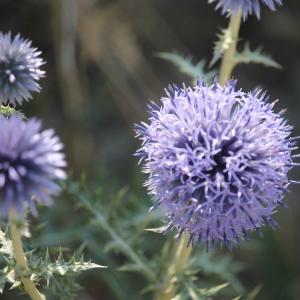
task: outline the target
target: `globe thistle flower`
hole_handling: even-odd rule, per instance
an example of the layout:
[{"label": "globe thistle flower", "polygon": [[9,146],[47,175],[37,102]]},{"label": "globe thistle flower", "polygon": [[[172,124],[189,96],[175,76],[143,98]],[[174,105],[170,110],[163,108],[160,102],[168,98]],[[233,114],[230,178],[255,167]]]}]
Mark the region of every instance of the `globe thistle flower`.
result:
[{"label": "globe thistle flower", "polygon": [[31,41],[21,38],[19,34],[12,39],[10,32],[6,34],[0,33],[0,104],[8,104],[12,105],[21,104],[23,100],[27,101],[32,98],[31,92],[40,92],[40,86],[37,81],[44,76],[45,72],[39,69],[44,63],[43,59],[39,57],[41,52],[36,49],[31,47]]},{"label": "globe thistle flower", "polygon": [[292,127],[282,117],[283,110],[277,114],[273,110],[274,103],[268,103],[266,95],[258,91],[247,93],[235,89],[235,82],[231,81],[224,87],[217,85],[207,86],[200,82],[194,87],[184,87],[180,89],[175,86],[170,87],[160,106],[153,103],[149,106],[151,115],[148,124],[144,123],[136,125],[137,136],[142,142],[142,146],[136,153],[144,163],[144,172],[150,175],[145,184],[155,201],[153,208],[161,204],[166,212],[168,229],[177,229],[180,237],[184,232],[190,235],[189,242],[193,244],[197,241],[204,241],[208,247],[213,246],[216,241],[221,241],[227,246],[231,246],[232,242],[239,242],[241,238],[247,238],[247,233],[258,229],[266,224],[275,229],[276,224],[272,217],[277,205],[283,205],[283,196],[291,182],[287,175],[293,165],[291,152],[295,149],[295,139],[290,137]]},{"label": "globe thistle flower", "polygon": [[253,14],[257,16],[257,18],[261,18],[260,17],[261,4],[263,4],[273,11],[276,9],[276,5],[282,5],[282,0],[209,0],[209,3],[217,2],[216,8],[218,9],[220,8],[222,12],[222,14],[231,14],[235,15],[241,8],[242,12],[243,18],[245,20],[249,15],[253,15]]},{"label": "globe thistle flower", "polygon": [[41,131],[41,123],[38,119],[33,119],[26,121],[13,114],[10,118],[0,117],[0,203],[1,215],[7,215],[10,209],[15,209],[21,216],[26,202],[32,213],[37,214],[35,202],[40,202],[46,204],[50,204],[50,196],[55,195],[59,192],[60,188],[55,182],[56,179],[64,179],[66,175],[63,169],[66,165],[63,152],[61,152],[63,145],[55,135],[52,129]]}]

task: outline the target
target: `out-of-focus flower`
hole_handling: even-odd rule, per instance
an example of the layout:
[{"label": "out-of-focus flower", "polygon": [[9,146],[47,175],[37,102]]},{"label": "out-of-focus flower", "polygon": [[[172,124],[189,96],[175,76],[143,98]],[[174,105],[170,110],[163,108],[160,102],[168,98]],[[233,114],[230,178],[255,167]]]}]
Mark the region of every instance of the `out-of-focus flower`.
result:
[{"label": "out-of-focus flower", "polygon": [[10,104],[12,105],[21,104],[23,100],[27,101],[32,98],[31,93],[40,91],[40,86],[37,81],[46,73],[39,68],[44,64],[43,59],[39,57],[41,52],[36,49],[31,47],[31,41],[21,38],[19,34],[13,38],[11,37],[11,33],[4,34],[0,32],[0,104]]},{"label": "out-of-focus flower", "polygon": [[40,202],[46,204],[51,204],[50,196],[58,193],[60,189],[55,180],[60,179],[64,179],[66,175],[63,169],[66,165],[64,154],[61,152],[63,145],[55,135],[52,129],[41,131],[41,122],[35,119],[26,121],[16,116],[12,116],[8,118],[1,116],[0,119],[0,195],[1,215],[7,215],[10,209],[15,209],[22,216],[25,201],[32,213],[36,214],[35,202]]},{"label": "out-of-focus flower", "polygon": [[231,14],[235,15],[241,8],[244,20],[250,15],[256,15],[260,19],[261,4],[263,4],[273,11],[276,9],[276,5],[282,5],[282,0],[209,0],[209,3],[212,3],[217,2],[216,8],[218,9],[220,8],[223,14],[227,14],[231,15]]},{"label": "out-of-focus flower", "polygon": [[196,86],[180,89],[175,86],[170,87],[165,98],[161,99],[162,105],[151,104],[149,124],[143,123],[136,125],[137,136],[142,142],[142,146],[136,154],[144,163],[144,172],[150,175],[146,185],[155,200],[154,207],[161,205],[166,212],[169,229],[176,228],[180,235],[187,232],[190,236],[190,242],[203,241],[210,247],[217,241],[223,241],[226,246],[230,246],[233,241],[239,242],[240,238],[247,238],[247,232],[257,230],[265,224],[276,228],[276,224],[272,217],[277,205],[283,205],[283,197],[290,183],[287,175],[293,165],[291,152],[295,147],[295,139],[290,137],[292,127],[288,125],[281,112],[277,114],[273,111],[274,103],[268,103],[266,95],[258,91],[247,93],[235,90],[235,82],[230,82],[224,87],[217,85],[207,86],[199,81]]}]

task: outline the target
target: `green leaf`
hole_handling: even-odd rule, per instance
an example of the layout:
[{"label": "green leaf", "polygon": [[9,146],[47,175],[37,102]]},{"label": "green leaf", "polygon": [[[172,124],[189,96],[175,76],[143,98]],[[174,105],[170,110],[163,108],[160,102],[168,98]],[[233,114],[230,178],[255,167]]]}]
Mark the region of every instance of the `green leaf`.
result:
[{"label": "green leaf", "polygon": [[106,216],[103,212],[105,211],[99,205],[96,208],[89,194],[83,194],[80,188],[77,183],[73,182],[69,182],[70,184],[66,187],[71,194],[76,198],[81,207],[83,207],[91,213],[93,217],[93,224],[94,224],[100,227],[109,235],[111,239],[114,243],[110,245],[116,247],[117,247],[119,251],[128,257],[132,262],[138,266],[140,271],[148,278],[154,282],[158,279],[155,274],[147,262],[145,258],[135,251],[131,246],[110,224]]},{"label": "green leaf", "polygon": [[8,239],[6,235],[6,232],[3,232],[1,229],[0,231],[0,254],[8,257],[11,258],[13,257],[13,249],[11,240]]},{"label": "green leaf", "polygon": [[211,61],[210,62],[209,66],[211,67],[220,59],[221,59],[224,53],[230,46],[234,40],[233,39],[231,32],[227,29],[221,29],[221,32],[217,34],[217,40],[214,44],[213,51],[213,56]]},{"label": "green leaf", "polygon": [[61,258],[57,259],[54,263],[50,263],[47,267],[47,273],[52,275],[56,273],[60,275],[64,275],[69,272],[70,272],[74,273],[88,270],[98,268],[106,268],[106,266],[104,266],[90,262],[90,261],[85,262],[82,257],[81,259],[77,261],[74,257],[69,261],[65,261]]},{"label": "green leaf", "polygon": [[213,274],[218,275],[222,279],[227,282],[231,284],[238,294],[242,294],[245,292],[243,287],[239,280],[235,274],[240,271],[244,267],[241,263],[233,261],[229,256],[212,256],[210,253],[202,252],[193,256],[191,261],[191,265],[196,271],[200,269],[203,273],[208,275]]},{"label": "green leaf", "polygon": [[191,58],[189,57],[185,57],[177,53],[162,52],[157,54],[158,57],[168,61],[172,63],[174,66],[178,68],[180,72],[191,77],[193,80],[198,79],[202,79],[206,82],[211,82],[217,73],[214,70],[210,71],[205,71],[206,62],[204,59],[200,60],[197,64],[193,64]]},{"label": "green leaf", "polygon": [[5,116],[10,116],[14,114],[16,114],[20,116],[21,118],[26,119],[25,115],[22,113],[16,110],[8,105],[7,106],[3,105],[0,105],[0,114],[1,114]]},{"label": "green leaf", "polygon": [[89,261],[84,261],[83,257],[77,260],[74,256],[69,260],[65,260],[63,256],[61,250],[57,258],[53,263],[50,260],[48,249],[44,258],[37,258],[32,255],[30,258],[29,263],[32,269],[35,270],[35,276],[39,278],[40,277],[44,277],[47,281],[49,283],[50,278],[56,275],[60,275],[62,276],[68,273],[75,273],[87,270],[98,268],[107,268],[104,266],[93,263]]},{"label": "green leaf", "polygon": [[256,50],[251,50],[250,47],[249,43],[246,43],[243,50],[241,52],[237,52],[234,58],[234,62],[236,66],[237,65],[243,63],[248,64],[252,63],[257,64],[262,64],[266,66],[267,67],[271,67],[279,69],[283,69],[281,68],[283,67],[274,60],[272,58],[269,54],[264,53],[263,48],[260,46],[255,49]]}]

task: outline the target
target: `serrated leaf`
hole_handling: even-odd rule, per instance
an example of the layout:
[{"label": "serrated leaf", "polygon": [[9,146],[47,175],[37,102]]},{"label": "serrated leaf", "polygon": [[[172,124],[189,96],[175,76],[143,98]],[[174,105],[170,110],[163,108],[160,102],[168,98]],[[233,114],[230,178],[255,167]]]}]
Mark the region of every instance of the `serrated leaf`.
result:
[{"label": "serrated leaf", "polygon": [[12,258],[13,256],[13,251],[12,242],[7,238],[6,233],[1,230],[0,231],[0,254],[4,255],[5,256],[9,256],[7,257]]},{"label": "serrated leaf", "polygon": [[91,262],[85,262],[82,257],[81,259],[77,261],[74,257],[69,261],[64,261],[62,257],[61,256],[53,263],[51,263],[47,264],[47,274],[49,274],[54,275],[55,273],[60,275],[64,275],[69,272],[74,273],[82,271],[84,271],[96,268],[106,268],[106,266],[99,265]]},{"label": "serrated leaf", "polygon": [[97,268],[105,268],[107,267],[93,263],[89,261],[84,261],[83,257],[76,259],[74,255],[70,260],[65,260],[62,254],[61,249],[56,260],[53,263],[50,259],[49,252],[47,248],[46,254],[39,256],[33,255],[33,252],[29,257],[29,267],[33,271],[32,280],[39,280],[43,277],[46,281],[48,287],[50,280],[54,279],[58,276],[63,276],[67,274],[74,274],[79,272]]},{"label": "serrated leaf", "polygon": [[124,239],[119,232],[116,231],[110,224],[107,217],[101,209],[96,209],[92,200],[90,196],[82,193],[77,183],[73,182],[69,182],[69,184],[66,188],[70,194],[75,197],[82,207],[86,208],[93,216],[93,220],[94,224],[101,227],[107,233],[117,246],[118,250],[126,256],[133,262],[139,266],[142,273],[149,279],[153,282],[157,281],[157,277],[150,266],[147,263],[146,258],[135,251],[128,242],[128,240]]},{"label": "serrated leaf", "polygon": [[263,48],[260,46],[255,49],[256,50],[251,50],[250,47],[249,43],[246,43],[243,50],[241,52],[237,52],[234,58],[234,62],[236,66],[237,65],[243,63],[248,64],[252,63],[257,64],[262,64],[268,67],[274,67],[272,68],[282,69],[282,66],[275,61],[269,54],[264,53]]},{"label": "serrated leaf", "polygon": [[224,53],[230,46],[234,41],[234,40],[231,33],[228,29],[221,29],[220,33],[217,34],[217,40],[214,44],[213,51],[213,56],[211,61],[210,62],[209,66],[211,67],[222,57]]},{"label": "serrated leaf", "polygon": [[194,64],[192,63],[192,59],[189,57],[185,57],[177,53],[162,52],[157,54],[158,57],[170,62],[176,67],[178,68],[180,72],[190,77],[194,80],[197,79],[201,79],[205,81],[206,82],[211,82],[217,73],[214,70],[212,71],[206,71],[205,69],[206,61],[203,59],[198,62],[199,63]]}]

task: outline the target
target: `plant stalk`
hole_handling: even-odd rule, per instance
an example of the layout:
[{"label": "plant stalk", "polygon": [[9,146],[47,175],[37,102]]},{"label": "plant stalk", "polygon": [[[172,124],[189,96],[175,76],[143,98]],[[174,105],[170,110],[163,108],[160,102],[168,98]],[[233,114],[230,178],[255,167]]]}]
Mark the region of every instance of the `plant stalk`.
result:
[{"label": "plant stalk", "polygon": [[222,86],[230,79],[234,66],[235,66],[234,59],[235,54],[238,40],[241,21],[242,15],[242,13],[241,8],[235,15],[231,15],[229,23],[228,30],[230,33],[232,41],[231,42],[226,50],[225,50],[221,64],[221,66],[219,76],[219,82]]},{"label": "plant stalk", "polygon": [[188,236],[186,233],[177,244],[174,245],[174,253],[172,261],[167,271],[165,281],[162,288],[156,294],[154,300],[170,300],[174,298],[176,294],[176,278],[183,273],[186,267],[192,251],[192,247],[187,247],[188,240]]},{"label": "plant stalk", "polygon": [[[154,300],[172,300],[176,295],[176,278],[183,273],[187,265],[192,251],[192,247],[187,247],[188,237],[187,235],[184,235],[178,244],[176,243],[175,245],[173,258],[169,267],[167,271],[165,281],[162,288],[158,290],[157,294],[155,296]],[[228,29],[231,35],[232,40],[228,48],[224,53],[221,65],[219,76],[219,82],[222,86],[230,79],[232,71],[234,67],[234,56],[236,52],[237,43],[238,39],[242,15],[242,11],[240,9],[236,14],[231,16],[230,19]]]},{"label": "plant stalk", "polygon": [[30,278],[29,270],[26,257],[22,246],[21,235],[20,231],[16,223],[17,217],[16,219],[16,214],[14,210],[11,210],[9,214],[9,223],[10,231],[15,258],[17,263],[17,267],[21,270],[21,280],[24,286],[25,290],[32,300],[46,300],[45,296],[40,293],[33,282]]}]

